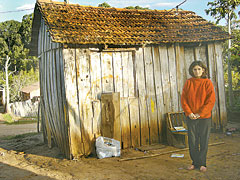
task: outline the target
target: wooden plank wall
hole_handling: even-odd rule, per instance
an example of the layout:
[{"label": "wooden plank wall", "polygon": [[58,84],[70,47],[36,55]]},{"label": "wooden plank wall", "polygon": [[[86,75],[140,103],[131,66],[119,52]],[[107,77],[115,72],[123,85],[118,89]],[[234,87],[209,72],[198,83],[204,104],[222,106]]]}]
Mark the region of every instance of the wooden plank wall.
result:
[{"label": "wooden plank wall", "polygon": [[[202,60],[208,65],[214,86],[217,94],[217,103],[214,108],[213,113],[213,122],[216,127],[224,124],[226,120],[226,107],[219,102],[224,103],[223,93],[224,89],[221,71],[223,71],[221,61],[221,49],[220,44],[214,44],[192,47],[185,47],[178,44],[167,46],[156,46],[141,48],[134,51],[130,50],[128,51],[114,50],[106,52],[98,52],[87,49],[69,48],[63,50],[66,94],[68,103],[75,111],[75,117],[69,113],[69,117],[71,142],[72,151],[74,155],[91,153],[93,144],[95,138],[101,135],[101,119],[105,117],[101,115],[101,93],[119,92],[120,96],[120,127],[122,148],[137,147],[141,145],[156,144],[164,141],[166,124],[165,123],[165,114],[169,112],[182,110],[180,103],[180,97],[183,86],[187,78],[190,78],[188,71],[189,65],[196,60]],[[84,149],[81,153],[79,149]],[[221,92],[218,90],[221,86]]]},{"label": "wooden plank wall", "polygon": [[[52,139],[67,157],[71,155],[75,158],[89,154],[94,151],[94,142],[97,137],[101,135],[102,127],[102,119],[107,117],[102,114],[102,109],[104,105],[104,113],[110,110],[116,120],[113,137],[121,141],[122,148],[138,147],[139,146],[160,143],[166,140],[165,134],[166,127],[165,116],[167,112],[177,111],[181,110],[180,98],[183,86],[187,78],[190,78],[188,68],[191,63],[196,60],[202,60],[208,65],[211,78],[215,88],[216,94],[216,104],[213,110],[213,124],[215,128],[224,127],[227,121],[226,116],[226,112],[221,47],[221,43],[214,43],[206,45],[196,46],[183,46],[180,44],[176,44],[160,46],[149,46],[137,49],[122,49],[108,50],[100,52],[87,48],[72,47],[66,48],[60,44],[52,42],[47,29],[42,19],[39,37],[40,72],[40,85],[43,108],[43,115],[46,127],[46,132],[48,139],[48,146],[52,147]],[[114,103],[114,109],[107,107],[109,105],[107,98],[103,105],[100,96],[104,93],[120,93],[116,97],[120,95],[120,102],[116,102],[113,95],[112,105]]]},{"label": "wooden plank wall", "polygon": [[41,25],[39,35],[38,53],[40,56],[39,62],[40,74],[40,89],[43,113],[42,114],[42,119],[46,127],[48,144],[51,148],[53,142],[59,147],[63,154],[68,158],[70,158],[70,152],[68,130],[68,117],[66,114],[66,99],[65,90],[66,89],[62,88],[64,81],[63,77],[64,77],[63,71],[62,54],[62,48],[60,44],[51,42],[50,35],[47,28],[44,24],[44,20],[42,18]]}]

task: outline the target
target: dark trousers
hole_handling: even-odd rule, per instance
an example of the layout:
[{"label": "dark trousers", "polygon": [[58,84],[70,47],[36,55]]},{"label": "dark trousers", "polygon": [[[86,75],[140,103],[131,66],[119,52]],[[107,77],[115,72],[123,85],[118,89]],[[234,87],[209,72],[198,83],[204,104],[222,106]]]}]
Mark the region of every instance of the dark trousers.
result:
[{"label": "dark trousers", "polygon": [[208,148],[208,142],[210,134],[211,128],[211,119],[203,119],[191,120],[189,117],[187,120],[188,132],[188,136],[189,148],[190,156],[193,162],[192,163],[195,167],[206,166],[206,159]]}]

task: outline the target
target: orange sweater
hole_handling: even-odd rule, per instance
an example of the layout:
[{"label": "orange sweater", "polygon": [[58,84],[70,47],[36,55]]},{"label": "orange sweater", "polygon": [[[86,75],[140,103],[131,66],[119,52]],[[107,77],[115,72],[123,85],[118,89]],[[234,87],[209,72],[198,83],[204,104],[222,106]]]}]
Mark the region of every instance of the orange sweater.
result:
[{"label": "orange sweater", "polygon": [[181,98],[181,104],[186,116],[188,116],[192,113],[196,114],[196,113],[200,115],[200,119],[210,118],[211,116],[211,112],[214,106],[215,102],[215,94],[213,85],[210,79],[195,78],[191,78],[186,81],[186,82],[184,86]]}]

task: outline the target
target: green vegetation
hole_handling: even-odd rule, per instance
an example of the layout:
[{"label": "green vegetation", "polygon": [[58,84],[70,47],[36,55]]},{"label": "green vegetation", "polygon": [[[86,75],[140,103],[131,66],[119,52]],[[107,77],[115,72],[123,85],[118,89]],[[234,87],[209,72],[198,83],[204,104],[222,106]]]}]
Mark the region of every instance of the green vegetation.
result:
[{"label": "green vegetation", "polygon": [[6,85],[5,79],[6,79],[5,69],[5,65],[7,57],[10,57],[10,61],[8,71],[10,73],[9,77],[10,102],[21,100],[20,94],[19,93],[21,88],[34,82],[38,81],[38,58],[34,57],[28,55],[29,51],[28,47],[31,40],[31,29],[33,16],[32,14],[26,15],[22,17],[22,22],[12,20],[3,22],[0,23],[0,70],[1,68],[0,75],[0,85]]},{"label": "green vegetation", "polygon": [[125,7],[125,9],[134,9],[145,10],[149,10],[149,8],[145,8],[140,6],[134,6],[136,7],[132,6],[127,6],[129,7]]},{"label": "green vegetation", "polygon": [[[212,2],[208,2],[209,9],[205,10],[207,14],[209,14],[216,19],[217,24],[220,20],[225,19],[227,20],[228,26],[224,27],[223,28],[231,34],[232,34],[234,38],[224,43],[224,51],[223,55],[224,59],[224,77],[225,81],[226,89],[229,92],[226,94],[227,100],[227,107],[229,111],[236,110],[234,109],[240,110],[240,100],[239,96],[240,84],[240,31],[239,20],[237,20],[238,16],[237,17],[237,8],[240,4],[240,0],[215,0]],[[240,12],[238,12],[239,15],[240,13]]]},{"label": "green vegetation", "polygon": [[13,119],[15,118],[10,115],[12,114],[6,113],[1,115],[4,121],[4,124],[10,125],[14,125],[25,124],[37,123],[37,117],[29,117],[25,118],[23,117],[19,119],[20,118],[16,119]]},{"label": "green vegetation", "polygon": [[111,6],[107,3],[106,2],[99,4],[98,7],[110,8]]},{"label": "green vegetation", "polygon": [[6,114],[2,114],[2,116],[3,120],[7,123],[11,123],[14,122],[14,121],[11,115],[7,113]]},{"label": "green vegetation", "polygon": [[7,136],[0,138],[0,139],[5,140],[20,139],[27,137],[30,137],[39,133],[33,132],[32,133],[28,133],[17,135],[11,136]]},{"label": "green vegetation", "polygon": [[[127,6],[129,7],[125,7],[125,9],[134,9],[145,10],[149,10],[149,8],[145,8],[140,6],[134,6],[136,7],[132,6]],[[100,4],[99,3],[98,7],[111,8],[111,7],[108,3],[105,2]]]}]

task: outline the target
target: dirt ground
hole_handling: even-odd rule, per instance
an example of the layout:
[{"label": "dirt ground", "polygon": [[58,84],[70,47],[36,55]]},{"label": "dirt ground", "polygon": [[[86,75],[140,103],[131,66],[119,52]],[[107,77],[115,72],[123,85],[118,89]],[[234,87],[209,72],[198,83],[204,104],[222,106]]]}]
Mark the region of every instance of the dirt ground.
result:
[{"label": "dirt ground", "polygon": [[[220,143],[219,145],[209,146],[208,156],[207,160],[208,170],[205,174],[197,170],[189,171],[187,168],[191,162],[189,157],[188,150],[183,150],[175,153],[184,155],[184,157],[171,157],[172,153],[141,159],[125,161],[118,161],[125,158],[148,156],[176,150],[180,149],[164,145],[160,145],[140,148],[143,152],[138,149],[130,149],[121,151],[121,157],[98,159],[94,156],[77,160],[65,160],[56,147],[50,149],[43,143],[42,134],[37,134],[30,136],[5,140],[2,138],[5,127],[0,122],[0,180],[75,180],[83,180],[81,179],[96,180],[110,179],[117,180],[129,180],[133,179],[140,180],[231,180],[240,180],[240,132],[236,131],[231,134],[221,133],[212,133],[209,144]],[[229,127],[240,129],[240,123],[230,123]],[[16,126],[14,135],[19,132]],[[29,132],[33,131],[30,127]],[[19,125],[19,127],[27,125]]]}]

